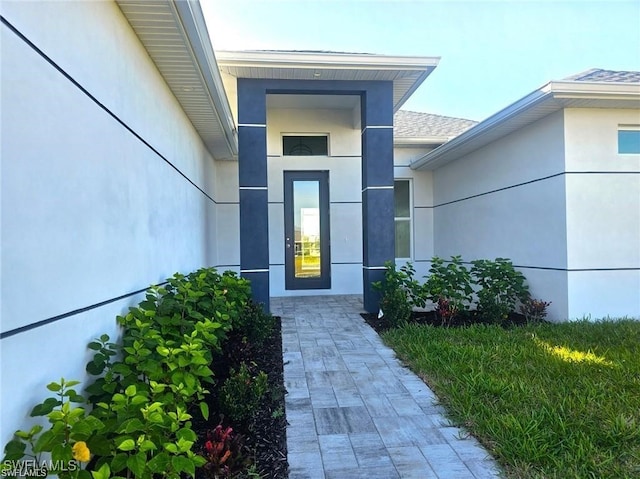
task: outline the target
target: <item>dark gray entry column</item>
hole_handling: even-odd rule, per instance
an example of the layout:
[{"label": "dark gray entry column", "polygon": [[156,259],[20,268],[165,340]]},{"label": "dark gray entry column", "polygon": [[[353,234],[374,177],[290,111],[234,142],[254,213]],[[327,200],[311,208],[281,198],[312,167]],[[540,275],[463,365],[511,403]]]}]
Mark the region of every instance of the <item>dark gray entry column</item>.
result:
[{"label": "dark gray entry column", "polygon": [[370,312],[377,312],[379,305],[379,293],[372,288],[371,283],[383,280],[386,261],[393,261],[395,256],[394,198],[393,143],[393,90],[391,82],[381,82],[368,87],[362,96],[362,168],[363,248],[363,292],[365,309]]},{"label": "dark gray entry column", "polygon": [[240,253],[241,275],[250,280],[254,301],[263,304],[265,311],[269,311],[269,266],[268,211],[266,133],[266,96],[264,87],[254,82],[238,79],[238,120],[239,162]]}]

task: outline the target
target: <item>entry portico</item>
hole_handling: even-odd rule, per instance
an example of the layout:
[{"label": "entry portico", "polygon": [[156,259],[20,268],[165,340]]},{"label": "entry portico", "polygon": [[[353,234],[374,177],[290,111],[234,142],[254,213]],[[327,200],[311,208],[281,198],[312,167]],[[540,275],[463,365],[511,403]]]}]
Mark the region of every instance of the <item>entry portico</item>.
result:
[{"label": "entry portico", "polygon": [[[237,116],[239,147],[238,175],[239,179],[240,257],[241,274],[251,280],[254,296],[268,308],[270,295],[363,293],[366,310],[377,310],[377,297],[370,284],[383,278],[385,262],[395,258],[393,135],[393,114],[436,66],[438,59],[328,53],[324,54],[301,52],[220,52],[217,56],[228,95],[237,95]],[[322,211],[307,218],[318,222],[317,235],[303,237],[300,215],[313,210],[308,207],[294,213],[297,224],[286,235],[285,226],[293,209],[287,202],[286,187],[293,191],[295,184],[285,184],[284,179],[291,172],[324,173],[327,179],[328,195],[326,220],[322,220]],[[305,252],[317,259],[318,276],[327,275],[326,280],[315,282],[318,286],[293,286],[296,282],[287,280],[287,276],[312,277],[313,272],[298,271]],[[313,136],[326,137],[326,151],[314,152],[303,142]],[[292,136],[299,138],[300,146],[293,154],[282,145]],[[300,191],[309,186],[308,182],[298,184]],[[341,278],[332,279],[331,272],[339,272]],[[354,166],[360,171],[356,179]],[[354,207],[360,209],[356,219]]]}]

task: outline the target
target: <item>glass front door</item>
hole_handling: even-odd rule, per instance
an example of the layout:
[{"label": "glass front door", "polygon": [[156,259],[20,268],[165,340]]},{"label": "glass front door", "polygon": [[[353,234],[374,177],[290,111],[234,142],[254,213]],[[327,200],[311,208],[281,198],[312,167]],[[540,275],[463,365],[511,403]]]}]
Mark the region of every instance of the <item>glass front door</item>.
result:
[{"label": "glass front door", "polygon": [[330,289],[330,265],[328,171],[284,171],[285,227],[285,289]]}]

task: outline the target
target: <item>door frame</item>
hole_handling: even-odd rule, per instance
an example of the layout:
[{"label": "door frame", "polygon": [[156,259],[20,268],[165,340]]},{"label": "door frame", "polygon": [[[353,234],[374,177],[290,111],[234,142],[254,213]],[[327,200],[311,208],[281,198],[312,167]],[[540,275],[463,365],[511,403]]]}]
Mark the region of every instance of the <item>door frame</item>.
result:
[{"label": "door frame", "polygon": [[[284,170],[283,174],[284,196],[284,226],[285,286],[286,290],[331,289],[330,231],[329,170]],[[293,208],[293,181],[315,181],[319,182],[320,232],[320,276],[311,278],[295,278],[295,238]]]}]

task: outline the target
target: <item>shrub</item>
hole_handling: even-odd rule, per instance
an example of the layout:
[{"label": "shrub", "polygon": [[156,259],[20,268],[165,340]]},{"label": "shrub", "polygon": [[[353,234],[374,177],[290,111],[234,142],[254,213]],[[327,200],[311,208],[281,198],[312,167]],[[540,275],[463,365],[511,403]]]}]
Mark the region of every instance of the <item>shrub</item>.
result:
[{"label": "shrub", "polygon": [[243,436],[234,433],[232,427],[223,427],[220,423],[216,428],[207,432],[207,439],[203,448],[202,454],[208,462],[202,467],[206,477],[213,479],[229,478],[234,477],[234,473],[247,467],[250,461],[243,455]]},{"label": "shrub", "polygon": [[471,283],[471,276],[469,271],[462,263],[461,256],[452,256],[445,266],[445,261],[441,258],[437,257],[433,257],[431,261],[430,273],[424,286],[425,296],[436,305],[436,310],[444,321],[446,314],[448,322],[460,312],[469,310],[471,304],[473,289]]},{"label": "shrub", "polygon": [[397,327],[406,322],[410,319],[414,304],[420,305],[424,305],[424,301],[420,284],[414,278],[415,271],[411,263],[408,263],[397,270],[394,262],[385,262],[386,269],[383,281],[375,282],[372,285],[375,290],[381,292],[380,307],[381,311],[387,323],[391,327]]},{"label": "shrub", "polygon": [[[52,462],[58,470],[52,471],[62,478],[72,478],[90,479],[92,475],[97,479],[108,479],[110,472],[117,473],[126,469],[136,478],[150,479],[156,475],[178,479],[182,472],[194,477],[195,468],[205,463],[204,458],[195,455],[190,449],[196,438],[188,421],[192,417],[178,407],[171,411],[169,406],[159,403],[149,403],[148,394],[132,385],[126,388],[124,394],[114,394],[111,403],[99,403],[96,409],[87,416],[83,407],[72,407],[70,403],[81,403],[85,400],[70,388],[79,382],[63,380],[51,383],[46,388],[57,393],[58,398],[49,398],[34,408],[31,416],[47,416],[52,427],[43,431],[43,427],[37,424],[29,432],[17,431],[15,440],[9,442],[5,448],[5,461],[18,460],[25,456],[35,457],[40,469],[41,453],[50,453]],[[90,462],[91,455],[99,456],[91,473],[72,462],[72,458],[81,463]],[[102,415],[105,421],[99,419],[101,410],[109,410],[110,414]]]},{"label": "shrub", "polygon": [[238,318],[234,323],[233,330],[253,346],[261,346],[271,335],[275,326],[275,318],[272,314],[265,312],[262,305],[250,301],[245,306]]},{"label": "shrub", "polygon": [[520,272],[515,270],[511,261],[504,258],[496,258],[496,261],[484,260],[478,260],[472,261],[471,275],[480,288],[477,292],[478,300],[478,309],[485,318],[491,321],[501,322],[507,319],[510,312],[514,311],[517,301],[524,303],[530,296],[524,275]]},{"label": "shrub", "polygon": [[438,300],[435,311],[441,319],[444,326],[450,326],[453,319],[459,313],[455,306],[448,300],[441,296]]},{"label": "shrub", "polygon": [[47,389],[55,393],[55,397],[50,397],[34,407],[31,413],[31,417],[46,416],[51,426],[45,430],[41,424],[34,425],[29,431],[19,431],[15,433],[16,438],[8,443],[5,448],[5,457],[3,462],[20,460],[27,454],[35,459],[34,469],[40,469],[47,466],[47,461],[43,461],[42,453],[49,453],[51,460],[49,464],[48,471],[61,477],[87,477],[88,472],[80,469],[79,463],[86,463],[90,460],[93,441],[97,440],[96,433],[104,429],[104,424],[94,417],[86,415],[84,408],[76,405],[84,403],[84,399],[72,388],[80,381],[65,381],[63,377],[59,382],[53,382],[47,385]]},{"label": "shrub", "polygon": [[203,268],[187,275],[176,274],[169,279],[166,286],[151,290],[154,294],[139,306],[148,316],[152,312],[160,331],[165,338],[181,340],[184,334],[190,334],[196,327],[199,322],[199,334],[214,348],[219,349],[220,342],[224,340],[226,333],[231,329],[250,298],[250,285],[248,280],[238,277],[234,272],[226,271],[221,275],[213,268]]},{"label": "shrub", "polygon": [[268,378],[266,372],[260,371],[254,375],[247,364],[248,363],[242,362],[238,370],[231,369],[231,374],[220,389],[220,405],[223,413],[233,421],[242,422],[246,421],[251,418],[258,406],[262,398],[267,391],[267,386]]},{"label": "shrub", "polygon": [[527,323],[534,323],[543,321],[547,315],[546,307],[550,306],[551,302],[547,302],[531,298],[524,301],[520,308],[521,313],[525,316]]},{"label": "shrub", "polygon": [[[127,469],[128,476],[139,478],[168,477],[173,479],[195,475],[195,469],[207,461],[194,453],[192,448],[197,438],[191,427],[192,416],[187,412],[199,401],[201,414],[207,420],[209,407],[203,400],[207,391],[206,386],[213,383],[213,373],[209,367],[212,360],[212,350],[220,351],[222,342],[250,298],[249,282],[230,272],[219,274],[212,268],[199,270],[186,276],[178,274],[169,279],[166,286],[148,288],[144,301],[116,320],[123,327],[122,344],[111,343],[108,335],[103,335],[87,345],[95,354],[86,369],[96,380],[86,388],[93,410],[87,415],[83,407],[72,407],[70,403],[83,403],[84,399],[71,388],[79,382],[72,381],[49,384],[48,388],[57,393],[58,398],[49,398],[34,408],[31,416],[48,416],[51,427],[46,430],[38,424],[28,431],[17,431],[15,440],[9,442],[5,448],[5,460],[18,460],[25,456],[37,457],[45,451],[62,464],[74,458],[84,462],[92,453],[96,458],[92,471],[69,469],[73,477],[106,479]],[[266,386],[266,376],[259,380]]]}]

